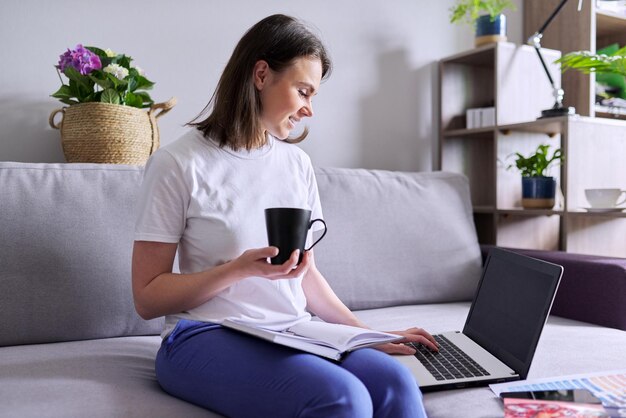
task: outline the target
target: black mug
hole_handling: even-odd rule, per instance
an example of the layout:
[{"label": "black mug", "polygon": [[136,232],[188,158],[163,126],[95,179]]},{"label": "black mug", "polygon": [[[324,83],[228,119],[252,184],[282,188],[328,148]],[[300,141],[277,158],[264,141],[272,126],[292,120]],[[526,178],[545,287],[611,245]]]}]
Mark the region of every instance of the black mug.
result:
[{"label": "black mug", "polygon": [[[311,211],[306,209],[280,207],[282,208],[269,208],[265,209],[265,218],[269,245],[277,247],[280,250],[277,256],[270,259],[272,265],[279,265],[285,263],[296,249],[300,250],[298,264],[302,261],[303,251],[308,251],[312,248],[325,236],[327,229],[325,222],[321,219],[317,219],[311,220]],[[310,247],[305,249],[306,238],[309,230],[315,222],[321,222],[324,226],[324,232]]]}]

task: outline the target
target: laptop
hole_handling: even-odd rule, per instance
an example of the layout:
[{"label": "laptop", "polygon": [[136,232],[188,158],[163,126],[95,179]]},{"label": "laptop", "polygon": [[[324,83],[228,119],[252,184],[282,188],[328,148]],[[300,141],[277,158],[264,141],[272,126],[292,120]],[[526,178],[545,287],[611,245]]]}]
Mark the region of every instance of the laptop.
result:
[{"label": "laptop", "polygon": [[[561,266],[498,248],[490,251],[474,298],[462,332],[455,331],[440,333],[435,336],[440,346],[440,352],[436,353],[419,344],[413,346],[417,351],[415,356],[397,356],[396,358],[413,372],[420,387],[424,392],[484,385],[522,379],[526,379],[539,339],[552,305],[563,271]],[[444,356],[453,357],[447,361]]]}]

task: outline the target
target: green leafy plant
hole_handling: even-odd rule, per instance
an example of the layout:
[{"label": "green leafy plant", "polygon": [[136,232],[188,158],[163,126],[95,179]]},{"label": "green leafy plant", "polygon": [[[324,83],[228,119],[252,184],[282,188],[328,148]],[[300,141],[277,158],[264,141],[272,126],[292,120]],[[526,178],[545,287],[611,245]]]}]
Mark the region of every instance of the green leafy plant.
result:
[{"label": "green leafy plant", "polygon": [[507,167],[509,169],[514,167],[518,169],[523,177],[547,177],[545,173],[552,166],[563,161],[563,156],[561,148],[555,150],[550,157],[548,154],[549,145],[539,145],[536,151],[527,157],[524,156],[518,152],[511,154],[516,157],[515,164]]},{"label": "green leafy plant", "polygon": [[[87,102],[99,102],[117,104],[140,108],[150,107],[154,102],[146,91],[152,88],[154,83],[146,78],[142,69],[131,64],[132,58],[123,54],[118,54],[108,49],[104,50],[94,47],[84,47],[80,44],[73,50],[69,49],[59,57],[59,61],[56,67],[62,85],[52,96],[69,105]],[[69,80],[66,85],[61,75],[62,74]]]},{"label": "green leafy plant", "polygon": [[492,23],[497,16],[507,9],[515,10],[516,6],[509,0],[458,0],[456,4],[450,9],[450,23],[467,23],[472,24],[479,17],[486,14],[490,15]]},{"label": "green leafy plant", "polygon": [[600,74],[618,74],[626,77],[626,46],[611,54],[603,54],[601,53],[595,54],[588,51],[581,51],[571,52],[566,54],[555,62],[562,64],[562,72],[573,68],[587,74],[593,72]]},{"label": "green leafy plant", "polygon": [[568,53],[555,62],[562,64],[562,72],[572,69],[580,71],[586,74],[595,73],[597,83],[606,87],[604,92],[596,94],[604,98],[618,97],[622,99],[626,99],[626,47],[620,48],[616,43],[603,49],[599,50],[594,54],[589,51],[579,51]]}]

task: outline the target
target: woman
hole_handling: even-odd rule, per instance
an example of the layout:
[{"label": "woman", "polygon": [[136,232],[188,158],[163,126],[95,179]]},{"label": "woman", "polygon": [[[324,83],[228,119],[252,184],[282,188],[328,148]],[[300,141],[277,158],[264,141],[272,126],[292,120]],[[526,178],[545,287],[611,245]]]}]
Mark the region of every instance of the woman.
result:
[{"label": "woman", "polygon": [[[227,317],[273,329],[284,329],[311,318],[310,311],[325,321],[365,327],[337,297],[315,265],[313,251],[305,252],[299,265],[297,251],[282,265],[272,265],[266,260],[279,254],[276,247],[267,247],[263,210],[267,207],[304,207],[312,210],[314,219],[322,216],[312,165],[307,155],[291,143],[303,140],[307,130],[299,138],[289,139],[289,134],[303,118],[313,116],[312,99],[331,67],[324,45],[300,22],[284,15],[273,15],[257,23],[241,39],[227,65],[209,105],[211,113],[184,136],[155,153],[147,164],[139,207],[133,254],[133,293],[137,312],[145,319],[166,316],[164,338],[156,360],[157,379],[165,392],[228,416],[282,417],[310,417],[425,416],[418,387],[410,373],[386,353],[412,354],[414,350],[403,344],[388,344],[375,349],[359,349],[337,363],[225,329],[218,324]],[[432,336],[418,328],[395,333],[437,350]],[[178,248],[181,274],[172,273],[173,259]]]}]

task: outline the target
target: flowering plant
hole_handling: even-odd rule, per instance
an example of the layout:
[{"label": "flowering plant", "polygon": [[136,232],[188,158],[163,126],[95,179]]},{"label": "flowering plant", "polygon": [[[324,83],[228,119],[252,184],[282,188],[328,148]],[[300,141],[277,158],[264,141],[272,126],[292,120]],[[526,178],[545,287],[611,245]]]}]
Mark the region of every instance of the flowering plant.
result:
[{"label": "flowering plant", "polygon": [[[52,96],[69,105],[87,102],[99,102],[117,104],[139,108],[150,107],[154,102],[145,90],[151,89],[154,84],[145,77],[142,69],[131,64],[132,58],[123,54],[117,54],[109,49],[105,50],[93,47],[84,47],[80,44],[73,50],[69,49],[61,55],[56,66],[62,85]],[[61,72],[69,79],[68,85],[64,83]]]}]

